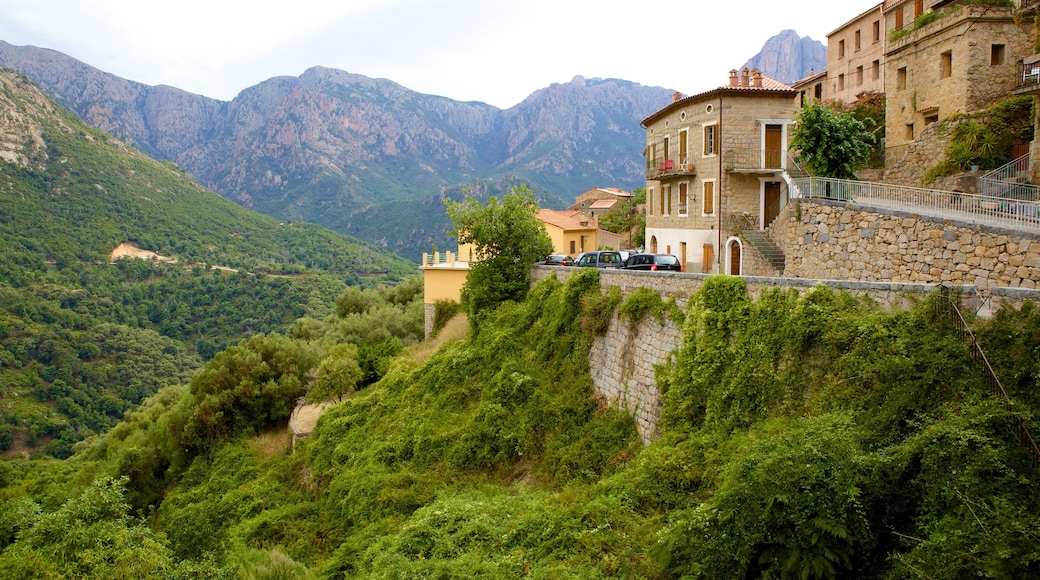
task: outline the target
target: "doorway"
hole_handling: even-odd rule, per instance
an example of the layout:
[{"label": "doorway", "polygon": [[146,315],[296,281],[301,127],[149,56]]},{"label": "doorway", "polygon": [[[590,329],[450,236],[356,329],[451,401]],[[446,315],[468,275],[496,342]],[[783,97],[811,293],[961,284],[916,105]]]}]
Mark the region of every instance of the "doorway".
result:
[{"label": "doorway", "polygon": [[778,169],[782,167],[782,141],[783,129],[782,125],[766,125],[765,130],[765,169]]},{"label": "doorway", "polygon": [[728,263],[727,273],[738,277],[741,273],[742,250],[740,242],[737,238],[729,240]]},{"label": "doorway", "polygon": [[766,181],[763,186],[764,188],[764,206],[763,221],[761,225],[762,228],[768,227],[779,214],[781,206],[782,183],[775,181]]}]

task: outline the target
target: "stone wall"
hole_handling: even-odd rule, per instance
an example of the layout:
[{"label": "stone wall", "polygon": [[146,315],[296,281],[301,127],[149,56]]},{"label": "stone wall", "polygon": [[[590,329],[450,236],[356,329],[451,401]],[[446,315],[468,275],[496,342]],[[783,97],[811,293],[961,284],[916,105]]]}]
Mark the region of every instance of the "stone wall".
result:
[{"label": "stone wall", "polygon": [[801,278],[965,285],[984,287],[1036,288],[1040,277],[1040,239],[1034,235],[948,220],[939,221],[904,212],[878,213],[866,207],[823,200],[803,200],[798,203],[800,209],[786,208],[770,228],[770,234],[787,256],[785,276]]},{"label": "stone wall", "polygon": [[638,430],[644,442],[648,444],[656,437],[662,401],[655,379],[655,366],[669,363],[672,354],[680,345],[680,331],[674,322],[666,319],[662,326],[652,317],[632,326],[622,322],[615,313],[611,318],[607,332],[595,339],[589,356],[590,372],[598,392],[604,396],[612,406],[628,411],[636,420]]},{"label": "stone wall", "polygon": [[[620,321],[615,313],[611,318],[606,333],[594,340],[589,357],[590,369],[596,390],[612,405],[628,411],[635,417],[640,435],[647,444],[656,438],[663,400],[655,380],[656,366],[669,363],[682,341],[682,329],[666,319],[663,325],[651,317],[631,327]],[[750,294],[756,300],[765,291],[777,288],[793,288],[802,292],[821,285],[856,295],[867,295],[888,311],[906,310],[935,289],[937,285],[906,282],[884,282],[804,279],[785,277],[762,277],[744,276]],[[685,310],[689,299],[703,284],[709,275],[688,273],[601,270],[601,288],[618,287],[625,296],[640,288],[654,288],[664,299],[673,298]],[[980,294],[974,287],[954,286],[954,290],[961,292],[963,309],[978,312],[983,315],[1004,303],[1019,307],[1025,300],[1040,301],[1040,291],[1021,288],[982,288]],[[532,285],[551,275],[564,282],[576,269],[564,267],[536,266],[531,271]]]}]

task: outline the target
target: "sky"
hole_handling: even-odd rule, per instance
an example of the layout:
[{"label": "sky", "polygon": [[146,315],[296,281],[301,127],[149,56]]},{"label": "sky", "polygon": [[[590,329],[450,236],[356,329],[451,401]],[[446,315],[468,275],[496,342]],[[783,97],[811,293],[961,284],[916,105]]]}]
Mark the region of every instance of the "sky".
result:
[{"label": "sky", "polygon": [[276,76],[297,76],[316,65],[393,81],[411,90],[461,101],[479,101],[504,109],[516,105],[537,90],[581,76],[588,78],[615,78],[694,94],[727,83],[729,70],[741,66],[761,49],[766,40],[787,28],[825,43],[827,34],[876,4],[881,0],[679,0],[672,2],[594,0],[175,0],[0,0],[0,39],[16,46],[29,45],[56,50],[110,74],[149,85],[167,85],[227,102],[243,90]]}]

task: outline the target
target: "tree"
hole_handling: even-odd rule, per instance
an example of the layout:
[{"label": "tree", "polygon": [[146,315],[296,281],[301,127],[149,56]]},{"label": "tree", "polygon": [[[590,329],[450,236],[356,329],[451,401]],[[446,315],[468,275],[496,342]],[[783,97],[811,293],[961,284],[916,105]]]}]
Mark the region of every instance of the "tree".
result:
[{"label": "tree", "polygon": [[[642,233],[645,229],[646,218],[645,211],[641,209],[640,205],[645,204],[646,194],[645,186],[634,190],[631,198],[620,203],[617,208],[603,216],[600,221],[600,227],[604,230],[619,234],[624,233],[628,235],[628,247],[641,245],[643,237]],[[633,235],[632,231],[637,229],[639,233]]]},{"label": "tree", "polygon": [[815,176],[845,179],[855,179],[855,172],[864,166],[869,158],[876,139],[865,122],[858,119],[851,113],[838,110],[819,103],[813,103],[802,110],[798,116],[798,124],[792,136],[791,147],[800,151],[806,169]]},{"label": "tree", "polygon": [[358,346],[349,343],[336,345],[329,348],[317,371],[316,382],[307,395],[308,403],[318,403],[332,400],[341,401],[343,396],[353,393],[363,377],[363,373],[358,360]]},{"label": "tree", "polygon": [[468,194],[462,202],[446,200],[447,213],[454,225],[450,233],[457,237],[460,244],[473,243],[477,261],[472,265],[462,292],[462,303],[472,324],[478,325],[480,314],[506,301],[519,301],[523,299],[530,285],[530,266],[553,251],[552,242],[543,225],[536,217],[538,207],[526,185],[517,185],[499,201],[496,197],[489,197],[486,206]]}]

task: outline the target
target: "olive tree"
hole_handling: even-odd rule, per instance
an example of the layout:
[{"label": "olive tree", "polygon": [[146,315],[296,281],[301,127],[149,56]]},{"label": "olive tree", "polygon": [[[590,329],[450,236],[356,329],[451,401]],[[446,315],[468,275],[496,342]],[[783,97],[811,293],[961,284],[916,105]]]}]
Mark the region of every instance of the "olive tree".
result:
[{"label": "olive tree", "polygon": [[855,172],[863,167],[870,157],[876,139],[865,122],[858,119],[850,112],[839,111],[829,106],[818,103],[814,103],[802,110],[798,116],[798,124],[792,135],[791,147],[799,151],[806,169],[814,176],[844,179],[855,179]]},{"label": "olive tree", "polygon": [[530,267],[539,259],[552,252],[552,242],[541,221],[536,218],[538,207],[526,185],[517,185],[499,201],[496,197],[490,197],[485,205],[468,194],[463,201],[446,200],[447,213],[453,223],[452,233],[461,244],[473,243],[476,261],[472,264],[460,298],[472,324],[478,324],[480,314],[506,301],[519,301],[524,298],[530,284]]}]

